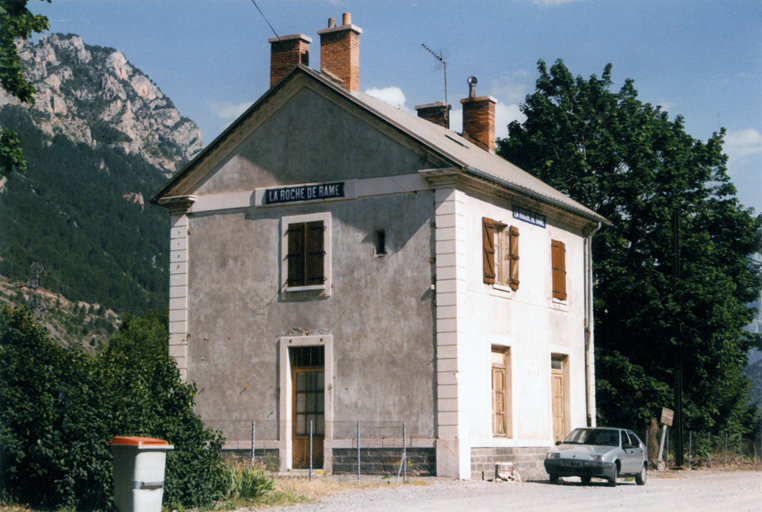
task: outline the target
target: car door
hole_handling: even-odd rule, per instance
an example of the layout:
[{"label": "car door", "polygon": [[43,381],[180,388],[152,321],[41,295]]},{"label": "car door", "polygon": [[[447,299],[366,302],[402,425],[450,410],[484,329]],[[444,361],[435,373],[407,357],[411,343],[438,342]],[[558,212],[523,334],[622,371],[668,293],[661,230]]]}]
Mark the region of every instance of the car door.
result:
[{"label": "car door", "polygon": [[647,458],[646,452],[645,450],[647,449],[640,439],[635,433],[631,431],[627,431],[627,432],[634,447],[634,452],[635,458],[634,463],[635,465],[634,472],[640,471],[640,466],[644,463]]},{"label": "car door", "polygon": [[622,449],[624,453],[621,468],[621,473],[633,474],[639,471],[643,452],[637,439],[632,440],[627,431],[621,431],[622,439]]}]

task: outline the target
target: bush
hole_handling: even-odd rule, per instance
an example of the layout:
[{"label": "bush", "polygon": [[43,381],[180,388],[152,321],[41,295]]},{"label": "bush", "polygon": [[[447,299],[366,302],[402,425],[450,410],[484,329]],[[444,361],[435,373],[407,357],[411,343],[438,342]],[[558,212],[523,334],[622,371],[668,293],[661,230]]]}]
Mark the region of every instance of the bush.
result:
[{"label": "bush", "polygon": [[252,465],[251,463],[240,461],[228,462],[226,470],[228,483],[228,497],[237,500],[253,500],[268,494],[273,490],[274,484],[274,480],[262,464]]},{"label": "bush", "polygon": [[107,442],[117,435],[136,435],[163,438],[176,447],[168,456],[164,503],[176,507],[192,507],[206,505],[224,496],[227,489],[224,466],[220,456],[223,440],[220,434],[206,429],[193,411],[195,387],[182,382],[174,360],[167,355],[167,316],[155,314],[126,320],[105,351],[96,357],[63,348],[51,341],[29,312],[7,308],[0,309],[0,451],[0,500],[30,504],[34,507],[109,510],[113,504],[112,456]]}]

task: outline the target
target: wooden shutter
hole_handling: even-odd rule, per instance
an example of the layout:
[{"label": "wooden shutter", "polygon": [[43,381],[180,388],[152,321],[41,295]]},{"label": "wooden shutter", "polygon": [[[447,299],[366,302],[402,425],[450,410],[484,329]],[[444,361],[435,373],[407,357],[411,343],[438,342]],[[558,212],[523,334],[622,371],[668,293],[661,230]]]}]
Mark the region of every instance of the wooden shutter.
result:
[{"label": "wooden shutter", "polygon": [[493,433],[496,435],[506,435],[506,370],[504,366],[493,365],[492,370],[492,384],[493,418]]},{"label": "wooden shutter", "polygon": [[496,276],[495,271],[495,248],[494,244],[495,222],[491,219],[487,218],[483,218],[482,232],[483,234],[483,281],[487,284],[494,284]]},{"label": "wooden shutter", "polygon": [[552,266],[552,297],[559,300],[567,300],[566,280],[565,257],[565,245],[563,242],[552,240],[551,246]]},{"label": "wooden shutter", "polygon": [[288,276],[287,281],[289,287],[303,286],[305,283],[305,223],[296,223],[294,224],[289,224],[287,232],[288,240]]},{"label": "wooden shutter", "polygon": [[519,232],[518,228],[511,226],[509,230],[510,242],[510,281],[509,283],[512,290],[518,290],[519,286]]},{"label": "wooden shutter", "polygon": [[324,226],[323,221],[306,222],[306,260],[305,283],[308,286],[324,284],[325,278],[324,264],[325,260],[324,237]]}]

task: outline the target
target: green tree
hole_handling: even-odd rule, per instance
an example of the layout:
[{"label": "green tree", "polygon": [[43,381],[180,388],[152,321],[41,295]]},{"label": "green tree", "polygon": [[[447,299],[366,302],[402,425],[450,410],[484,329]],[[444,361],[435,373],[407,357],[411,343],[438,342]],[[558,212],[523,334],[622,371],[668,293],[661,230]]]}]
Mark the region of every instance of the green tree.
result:
[{"label": "green tree", "polygon": [[[0,0],[0,84],[7,92],[21,101],[33,104],[35,91],[33,86],[24,78],[22,64],[15,43],[16,38],[27,39],[34,33],[42,33],[50,27],[47,17],[32,14],[27,8],[28,0]],[[14,131],[3,128],[0,132],[0,177],[9,176],[15,170],[22,172],[26,169],[21,138]],[[50,3],[51,0],[42,0]]]},{"label": "green tree", "polygon": [[[607,65],[601,77],[574,77],[560,59],[550,69],[540,60],[536,89],[521,106],[527,120],[509,124],[509,138],[498,141],[499,154],[611,220],[613,225],[602,230],[594,239],[597,397],[599,419],[604,423],[647,426],[663,406],[673,406],[674,368],[682,356],[686,427],[694,429],[751,428],[738,422],[748,422],[748,381],[741,374],[754,338],[743,330],[756,312],[748,305],[758,298],[762,284],[759,265],[749,257],[762,249],[762,218],[740,204],[726,170],[727,157],[722,152],[724,129],[701,142],[685,132],[682,116],[671,119],[660,107],[639,101],[633,81],[628,79],[617,93],[612,91],[611,64]],[[674,262],[672,212],[680,213],[680,279],[673,281]]]}]

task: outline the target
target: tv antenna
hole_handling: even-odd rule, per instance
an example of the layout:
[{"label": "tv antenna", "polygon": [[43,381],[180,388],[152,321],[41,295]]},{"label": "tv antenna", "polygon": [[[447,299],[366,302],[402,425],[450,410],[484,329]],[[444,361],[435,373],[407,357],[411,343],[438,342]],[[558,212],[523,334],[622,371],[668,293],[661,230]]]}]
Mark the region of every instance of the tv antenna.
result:
[{"label": "tv antenna", "polygon": [[448,127],[449,125],[449,109],[447,79],[447,60],[443,56],[441,49],[438,54],[426,45],[422,43],[422,47],[426,50],[443,65],[444,71],[444,79],[445,101],[445,117]]}]

